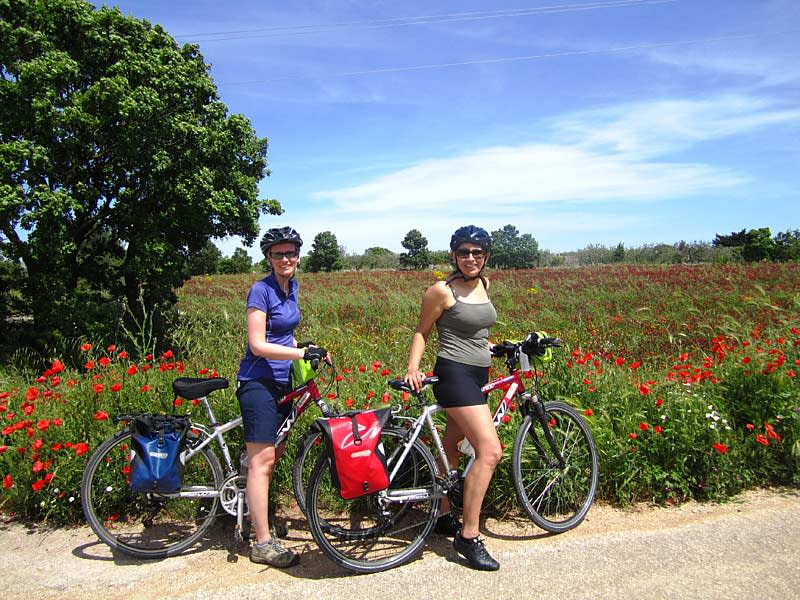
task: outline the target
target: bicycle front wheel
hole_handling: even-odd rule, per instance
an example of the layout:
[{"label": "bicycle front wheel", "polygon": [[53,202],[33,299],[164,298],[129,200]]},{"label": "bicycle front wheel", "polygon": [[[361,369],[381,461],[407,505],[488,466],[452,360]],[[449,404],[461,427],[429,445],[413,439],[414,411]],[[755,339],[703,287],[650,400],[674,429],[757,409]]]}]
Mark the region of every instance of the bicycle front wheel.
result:
[{"label": "bicycle front wheel", "polygon": [[[517,431],[513,448],[512,463],[513,482],[519,502],[530,518],[540,527],[552,533],[560,533],[576,527],[585,517],[593,503],[598,483],[598,458],[594,441],[587,425],[575,409],[565,403],[553,402],[545,404],[547,429],[552,436],[552,446],[538,418],[532,414],[527,415]],[[554,452],[553,444],[559,453]]]},{"label": "bicycle front wheel", "polygon": [[223,473],[218,460],[208,446],[191,457],[185,465],[181,490],[173,494],[135,493],[129,489],[131,441],[131,433],[125,429],[100,445],[90,458],[84,471],[81,487],[81,502],[86,519],[99,538],[113,549],[138,558],[155,559],[176,555],[196,543],[203,535],[214,520],[219,504],[219,490],[223,482]]},{"label": "bicycle front wheel", "polygon": [[[431,453],[419,440],[415,441],[386,492],[380,492],[349,500],[342,499],[331,480],[331,467],[326,455],[319,458],[309,480],[307,494],[307,515],[311,532],[317,544],[329,558],[342,567],[358,573],[369,573],[387,570],[411,560],[422,547],[435,525],[439,503],[438,469]],[[381,439],[391,474],[401,455],[406,431],[394,429],[384,429]]]}]

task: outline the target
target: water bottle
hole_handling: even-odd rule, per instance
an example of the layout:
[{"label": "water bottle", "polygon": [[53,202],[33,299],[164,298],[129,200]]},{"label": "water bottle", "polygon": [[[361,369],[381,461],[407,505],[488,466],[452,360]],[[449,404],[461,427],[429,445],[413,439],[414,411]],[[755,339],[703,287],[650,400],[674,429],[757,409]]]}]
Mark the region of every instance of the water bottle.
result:
[{"label": "water bottle", "polygon": [[243,450],[240,455],[239,464],[239,474],[246,477],[248,470],[248,458],[247,451]]},{"label": "water bottle", "polygon": [[458,445],[458,449],[461,453],[470,457],[474,457],[475,453],[474,449],[468,440],[465,438],[460,441]]},{"label": "water bottle", "polygon": [[328,417],[331,413],[330,409],[326,402],[325,403],[324,399],[320,398],[317,402],[323,416]]}]

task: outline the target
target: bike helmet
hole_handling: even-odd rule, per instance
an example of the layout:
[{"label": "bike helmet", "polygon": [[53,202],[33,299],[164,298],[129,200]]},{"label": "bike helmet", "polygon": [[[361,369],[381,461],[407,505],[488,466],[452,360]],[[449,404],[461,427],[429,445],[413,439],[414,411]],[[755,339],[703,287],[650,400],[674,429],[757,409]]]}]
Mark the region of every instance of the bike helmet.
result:
[{"label": "bike helmet", "polygon": [[461,244],[466,242],[478,245],[487,252],[491,252],[492,246],[492,240],[490,234],[482,228],[473,225],[470,225],[458,228],[451,238],[450,247],[452,252]]},{"label": "bike helmet", "polygon": [[302,246],[303,242],[299,234],[292,228],[287,226],[285,227],[268,229],[262,238],[260,244],[263,254],[266,255],[272,246],[281,243],[294,243],[299,248]]}]

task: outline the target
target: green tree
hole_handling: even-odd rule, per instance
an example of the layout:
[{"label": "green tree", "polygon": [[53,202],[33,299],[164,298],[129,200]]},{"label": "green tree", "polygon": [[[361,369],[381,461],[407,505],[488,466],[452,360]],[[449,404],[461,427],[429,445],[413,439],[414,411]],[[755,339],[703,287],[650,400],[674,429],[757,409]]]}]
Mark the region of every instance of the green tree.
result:
[{"label": "green tree", "polygon": [[211,240],[208,240],[205,245],[189,257],[188,264],[189,274],[193,276],[207,274],[214,274],[219,272],[220,262],[222,258],[222,253]]},{"label": "green tree", "polygon": [[529,234],[519,235],[517,228],[509,224],[500,229],[492,232],[492,254],[490,259],[489,266],[504,269],[515,269],[528,268],[536,266],[538,257],[538,242]]},{"label": "green tree", "polygon": [[425,269],[431,264],[430,253],[428,249],[428,241],[419,230],[411,229],[400,244],[408,251],[400,254],[400,264],[404,267],[409,267],[419,271]]},{"label": "green tree", "polygon": [[714,247],[740,247],[745,245],[746,239],[746,230],[744,229],[738,232],[733,232],[729,235],[724,235],[716,234],[715,238],[712,243]]},{"label": "green tree", "polygon": [[775,251],[776,244],[772,238],[770,228],[761,228],[757,229],[753,229],[747,232],[744,246],[742,249],[742,256],[745,261],[752,262],[764,260],[771,260]]},{"label": "green tree", "polygon": [[800,230],[795,229],[784,232],[780,232],[774,237],[775,243],[774,260],[781,261],[800,260]]},{"label": "green tree", "polygon": [[219,263],[219,271],[224,274],[234,274],[247,273],[251,271],[253,267],[252,259],[244,248],[237,248],[234,252],[231,257],[222,258]]},{"label": "green tree", "polygon": [[266,174],[267,139],[257,137],[246,117],[228,114],[196,45],[179,45],[163,28],[123,15],[118,9],[98,8],[81,0],[0,0],[0,167],[0,253],[25,265],[25,277],[21,286],[33,310],[34,330],[66,336],[97,335],[109,331],[125,303],[136,312],[141,293],[144,313],[165,314],[175,305],[174,290],[188,277],[187,260],[213,237],[240,234],[249,245],[257,237],[259,214],[282,211],[277,201],[257,199],[257,184]]},{"label": "green tree", "polygon": [[625,258],[625,250],[624,246],[622,242],[620,242],[615,249],[612,254],[611,258],[612,262],[619,263],[624,262]]},{"label": "green tree", "polygon": [[321,271],[328,272],[341,270],[343,267],[342,252],[338,245],[335,235],[329,231],[325,231],[316,235],[312,244],[312,248],[305,260],[303,264],[304,270],[311,272],[317,272]]}]

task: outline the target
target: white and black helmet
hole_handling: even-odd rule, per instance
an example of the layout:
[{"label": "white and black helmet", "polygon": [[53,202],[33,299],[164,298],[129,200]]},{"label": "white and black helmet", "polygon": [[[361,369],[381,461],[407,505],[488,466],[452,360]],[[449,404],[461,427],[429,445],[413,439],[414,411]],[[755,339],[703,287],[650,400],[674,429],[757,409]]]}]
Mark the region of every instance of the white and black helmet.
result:
[{"label": "white and black helmet", "polygon": [[262,238],[260,244],[263,254],[266,255],[271,247],[277,244],[284,243],[292,243],[296,245],[298,249],[302,246],[303,242],[299,234],[292,228],[287,226],[285,227],[268,229]]},{"label": "white and black helmet", "polygon": [[491,252],[492,248],[492,239],[490,235],[485,229],[473,225],[469,225],[457,229],[451,238],[450,245],[451,252],[456,250],[459,245],[463,243],[472,243],[480,246],[487,253]]}]

